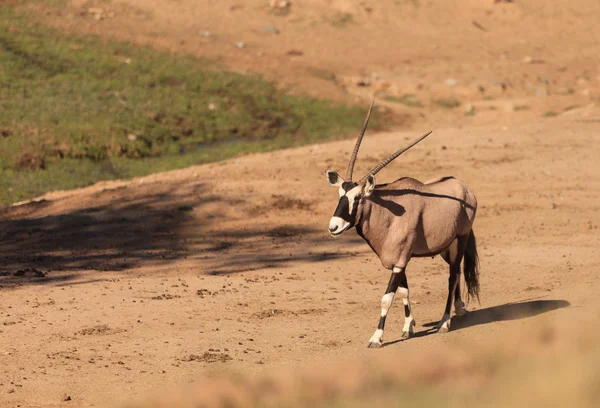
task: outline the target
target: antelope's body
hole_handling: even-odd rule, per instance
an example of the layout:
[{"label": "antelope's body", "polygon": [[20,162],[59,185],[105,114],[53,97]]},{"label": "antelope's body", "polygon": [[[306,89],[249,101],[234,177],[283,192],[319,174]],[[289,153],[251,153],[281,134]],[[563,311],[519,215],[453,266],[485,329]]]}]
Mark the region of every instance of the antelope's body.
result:
[{"label": "antelope's body", "polygon": [[474,219],[477,205],[474,195],[459,181],[451,176],[423,183],[411,178],[403,178],[389,184],[377,185],[369,196],[363,198],[361,213],[357,215],[356,229],[358,234],[366,240],[380,259],[384,267],[391,270],[394,266],[405,265],[411,257],[438,255],[448,249],[454,240],[461,236],[468,236]]},{"label": "antelope's body", "polygon": [[352,181],[353,166],[371,113],[372,104],[361,134],[358,139],[348,168],[346,181],[336,172],[327,170],[327,179],[330,184],[338,187],[339,199],[338,205],[329,224],[329,232],[336,237],[353,227],[375,252],[385,268],[392,270],[388,287],[381,301],[381,314],[378,327],[369,342],[369,347],[381,347],[383,343],[383,332],[388,311],[397,292],[402,297],[405,311],[404,338],[410,337],[414,332],[415,324],[410,304],[406,267],[412,257],[441,255],[450,267],[448,296],[443,316],[438,326],[439,331],[449,331],[453,299],[456,314],[460,315],[466,313],[460,293],[460,264],[464,257],[464,275],[469,295],[477,297],[479,291],[477,254],[475,237],[472,230],[477,208],[476,198],[463,183],[452,177],[446,177],[422,183],[412,178],[401,178],[390,184],[375,185],[375,174],[401,154],[428,136],[430,131],[407,147],[394,153],[357,182]]}]

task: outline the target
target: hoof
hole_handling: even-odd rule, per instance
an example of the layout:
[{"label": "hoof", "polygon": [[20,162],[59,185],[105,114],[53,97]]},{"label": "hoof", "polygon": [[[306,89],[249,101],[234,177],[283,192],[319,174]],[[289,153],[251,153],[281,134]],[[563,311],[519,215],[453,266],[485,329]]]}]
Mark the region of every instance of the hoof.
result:
[{"label": "hoof", "polygon": [[465,306],[464,302],[463,302],[460,300],[459,300],[455,302],[455,315],[458,316],[462,316],[466,314],[467,312],[468,311],[464,308]]},{"label": "hoof", "polygon": [[409,331],[403,331],[402,334],[401,338],[405,340],[413,336],[414,333],[413,333]]},{"label": "hoof", "polygon": [[368,344],[368,348],[382,348],[383,346],[383,344],[379,342],[371,342]]},{"label": "hoof", "polygon": [[437,331],[440,333],[446,333],[450,330],[451,324],[451,319],[449,314],[444,314],[437,327]]}]

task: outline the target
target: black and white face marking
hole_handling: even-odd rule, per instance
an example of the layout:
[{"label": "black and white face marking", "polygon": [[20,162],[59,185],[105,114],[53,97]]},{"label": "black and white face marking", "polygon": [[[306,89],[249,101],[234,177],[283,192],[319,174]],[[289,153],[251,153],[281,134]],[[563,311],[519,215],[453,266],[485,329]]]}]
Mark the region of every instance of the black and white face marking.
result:
[{"label": "black and white face marking", "polygon": [[362,190],[361,186],[352,182],[344,182],[339,188],[338,194],[340,198],[336,209],[333,216],[330,221],[329,226],[329,231],[333,236],[337,236],[344,232],[355,224],[358,204]]},{"label": "black and white face marking", "polygon": [[355,225],[359,203],[361,198],[370,196],[375,187],[375,179],[373,175],[368,175],[365,185],[352,182],[347,182],[341,178],[337,172],[328,170],[326,173],[327,180],[330,185],[338,187],[339,199],[338,205],[329,224],[329,230],[332,236],[337,236]]},{"label": "black and white face marking", "polygon": [[332,236],[338,236],[350,228],[355,225],[358,205],[360,199],[363,191],[363,187],[355,182],[347,182],[342,179],[337,172],[331,171],[327,171],[327,179],[329,184],[338,187],[339,200],[338,205],[329,224],[329,230]]}]

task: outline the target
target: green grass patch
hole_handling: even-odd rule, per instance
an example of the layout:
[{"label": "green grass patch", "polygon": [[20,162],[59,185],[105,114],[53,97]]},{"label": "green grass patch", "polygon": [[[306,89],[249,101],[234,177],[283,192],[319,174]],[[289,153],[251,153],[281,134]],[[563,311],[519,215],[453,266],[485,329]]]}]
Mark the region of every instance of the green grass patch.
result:
[{"label": "green grass patch", "polygon": [[443,108],[449,109],[453,109],[458,107],[462,104],[457,99],[453,98],[441,98],[439,99],[435,99],[434,98],[433,103]]},{"label": "green grass patch", "polygon": [[[174,55],[124,43],[103,40],[97,37],[68,35],[36,23],[36,17],[8,7],[0,7],[0,205],[34,197],[50,190],[75,188],[105,179],[126,178],[229,158],[242,153],[258,152],[311,143],[341,137],[360,128],[367,108],[348,106],[302,96],[289,95],[256,76],[245,76],[220,70],[213,63],[184,55]],[[374,127],[379,125],[375,116]]]},{"label": "green grass patch", "polygon": [[417,99],[416,95],[412,94],[405,94],[401,96],[384,96],[384,100],[396,103],[399,103],[412,108],[419,108],[423,107],[421,101]]}]

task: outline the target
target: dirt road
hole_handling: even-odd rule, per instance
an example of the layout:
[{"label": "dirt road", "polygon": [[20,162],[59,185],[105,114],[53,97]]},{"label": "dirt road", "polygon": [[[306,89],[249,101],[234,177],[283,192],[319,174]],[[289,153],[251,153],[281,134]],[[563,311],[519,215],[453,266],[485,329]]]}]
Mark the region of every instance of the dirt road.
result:
[{"label": "dirt road", "polygon": [[[50,193],[37,202],[14,207],[2,214],[0,251],[3,259],[0,294],[0,405],[28,407],[99,404],[126,400],[225,371],[258,372],[276,367],[308,365],[316,361],[402,350],[427,350],[450,342],[487,342],[518,330],[523,332],[539,321],[575,320],[599,312],[597,270],[600,263],[600,225],[598,153],[600,113],[596,107],[522,126],[435,129],[435,134],[377,175],[380,184],[408,174],[421,180],[452,174],[465,182],[477,196],[480,205],[475,225],[480,248],[482,292],[481,305],[471,303],[469,319],[456,323],[450,334],[431,334],[428,324],[441,318],[446,294],[447,270],[440,258],[412,260],[407,269],[419,337],[400,343],[402,312],[392,307],[383,351],[365,348],[379,317],[379,302],[389,276],[369,249],[353,232],[335,240],[325,230],[338,196],[326,183],[322,172],[327,168],[344,169],[353,140],[258,155],[121,182],[109,182],[74,191]],[[354,173],[366,171],[389,152],[416,136],[410,131],[367,135]],[[68,395],[73,402],[60,402]]]},{"label": "dirt road", "polygon": [[[72,1],[69,9],[42,8],[45,22],[65,30],[95,34],[219,60],[235,71],[260,73],[297,92],[349,101],[368,101],[377,93],[379,105],[410,116],[413,130],[367,135],[354,173],[365,171],[395,149],[432,127],[436,133],[377,175],[379,184],[407,175],[422,180],[451,174],[465,182],[478,198],[479,208],[475,224],[481,259],[482,305],[471,303],[468,317],[453,323],[454,330],[442,336],[431,332],[430,325],[441,317],[446,296],[447,270],[440,258],[411,260],[407,271],[419,337],[400,343],[402,312],[393,306],[387,325],[384,350],[367,350],[366,345],[378,321],[380,300],[389,277],[367,245],[352,232],[334,241],[325,229],[337,202],[337,193],[324,182],[325,168],[345,169],[354,140],[258,155],[120,182],[106,182],[81,190],[50,193],[37,201],[10,208],[0,215],[0,407],[111,406],[222,372],[256,373],[355,356],[430,350],[455,342],[486,343],[529,330],[541,322],[563,323],[599,315],[597,270],[600,266],[600,130],[597,1],[463,2],[463,7],[437,2],[296,1],[288,13],[274,14],[266,1],[125,1]],[[101,8],[100,18],[88,8]]]}]

